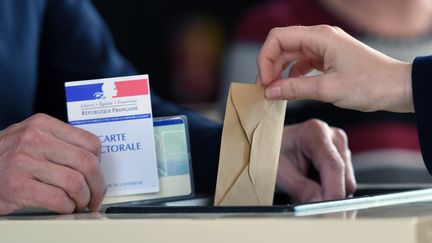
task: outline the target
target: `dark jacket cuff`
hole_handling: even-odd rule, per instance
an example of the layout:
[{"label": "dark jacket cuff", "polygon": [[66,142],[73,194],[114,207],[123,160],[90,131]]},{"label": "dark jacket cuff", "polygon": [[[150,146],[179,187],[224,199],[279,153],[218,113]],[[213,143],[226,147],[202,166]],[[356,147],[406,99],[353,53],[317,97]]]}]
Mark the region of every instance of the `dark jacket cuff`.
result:
[{"label": "dark jacket cuff", "polygon": [[424,57],[418,57],[414,60],[412,68],[412,85],[414,109],[416,114],[417,127],[419,136],[420,147],[422,152],[423,159],[428,170],[431,175],[432,173],[432,156],[431,152],[432,138],[432,117],[431,113],[428,109],[428,107],[432,89],[432,56],[428,56]]}]

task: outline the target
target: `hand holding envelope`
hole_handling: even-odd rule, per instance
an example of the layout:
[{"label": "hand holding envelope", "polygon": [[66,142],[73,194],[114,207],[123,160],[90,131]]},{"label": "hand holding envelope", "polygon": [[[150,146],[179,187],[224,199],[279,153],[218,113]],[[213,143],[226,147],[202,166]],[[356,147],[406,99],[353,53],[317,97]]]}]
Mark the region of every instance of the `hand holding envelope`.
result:
[{"label": "hand holding envelope", "polygon": [[228,97],[223,131],[215,199],[215,206],[234,205],[272,205],[282,136],[283,125],[286,106],[286,101],[281,101],[267,100],[264,95],[264,88],[259,85],[248,84],[232,83]]}]

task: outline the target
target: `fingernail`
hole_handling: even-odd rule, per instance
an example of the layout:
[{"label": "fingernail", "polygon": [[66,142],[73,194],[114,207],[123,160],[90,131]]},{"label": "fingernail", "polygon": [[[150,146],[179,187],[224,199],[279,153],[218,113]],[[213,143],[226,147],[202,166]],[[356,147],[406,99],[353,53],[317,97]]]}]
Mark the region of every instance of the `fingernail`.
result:
[{"label": "fingernail", "polygon": [[282,94],[281,87],[279,86],[273,86],[275,87],[270,87],[266,89],[265,94],[267,98],[280,98]]}]

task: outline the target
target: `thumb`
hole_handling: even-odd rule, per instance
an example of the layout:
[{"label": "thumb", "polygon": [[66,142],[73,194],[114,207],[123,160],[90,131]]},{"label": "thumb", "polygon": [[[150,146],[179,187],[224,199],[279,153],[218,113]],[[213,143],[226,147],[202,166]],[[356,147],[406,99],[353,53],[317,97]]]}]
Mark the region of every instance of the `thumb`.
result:
[{"label": "thumb", "polygon": [[323,97],[323,94],[327,94],[322,90],[323,86],[324,86],[322,80],[323,75],[317,75],[319,76],[290,78],[276,81],[272,83],[266,87],[265,94],[268,99],[286,99],[290,100],[305,99],[313,99],[317,100],[326,101],[325,97]]}]

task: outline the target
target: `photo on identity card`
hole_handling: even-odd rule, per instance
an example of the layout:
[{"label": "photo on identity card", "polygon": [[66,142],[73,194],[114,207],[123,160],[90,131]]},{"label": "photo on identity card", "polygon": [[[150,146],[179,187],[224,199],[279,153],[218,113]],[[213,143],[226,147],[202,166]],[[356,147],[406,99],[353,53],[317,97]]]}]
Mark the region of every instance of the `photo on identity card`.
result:
[{"label": "photo on identity card", "polygon": [[186,116],[172,116],[168,117],[153,118],[157,164],[160,190],[158,192],[123,196],[105,197],[103,204],[108,205],[128,203],[133,203],[154,202],[167,201],[192,197],[194,192],[193,187],[193,182],[190,151]]}]

